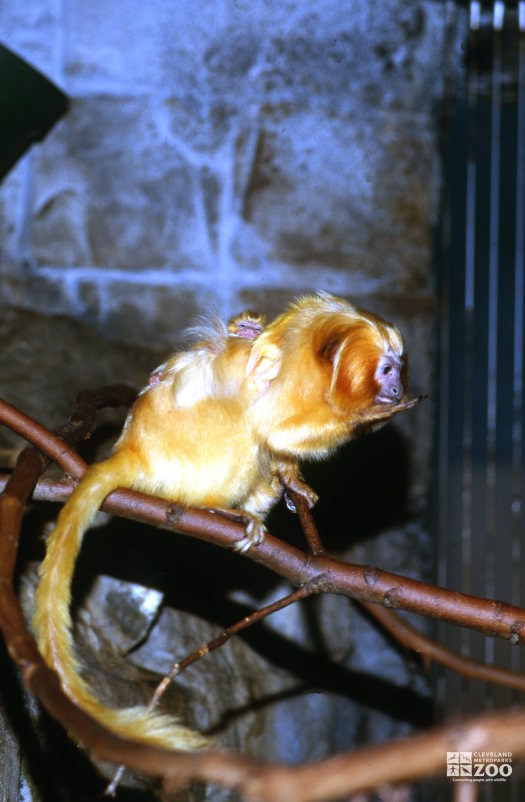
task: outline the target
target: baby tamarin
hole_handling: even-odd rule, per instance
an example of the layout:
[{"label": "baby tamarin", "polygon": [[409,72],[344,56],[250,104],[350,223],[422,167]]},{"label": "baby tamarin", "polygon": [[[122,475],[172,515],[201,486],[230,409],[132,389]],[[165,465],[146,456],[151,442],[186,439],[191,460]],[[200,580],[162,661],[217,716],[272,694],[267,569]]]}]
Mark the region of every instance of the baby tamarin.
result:
[{"label": "baby tamarin", "polygon": [[314,492],[301,481],[297,460],[324,458],[360,431],[377,427],[397,412],[415,405],[416,400],[406,401],[406,362],[402,337],[397,328],[370,313],[357,310],[346,301],[324,293],[300,298],[270,324],[251,312],[230,320],[227,327],[216,321],[193,346],[174,355],[154,372],[129,414],[112,456],[88,470],[62,511],[48,543],[37,594],[35,624],[40,649],[48,664],[57,671],[65,692],[83,708],[119,734],[150,743],[185,749],[197,748],[204,743],[202,737],[167,717],[139,709],[111,710],[97,701],[80,675],[71,637],[70,592],[75,562],[84,533],[105,497],[117,487],[132,488],[184,504],[210,508],[238,508],[247,519],[246,535],[239,545],[240,551],[257,545],[264,536],[263,517],[279,498],[285,485],[304,494],[311,505],[317,500]]}]

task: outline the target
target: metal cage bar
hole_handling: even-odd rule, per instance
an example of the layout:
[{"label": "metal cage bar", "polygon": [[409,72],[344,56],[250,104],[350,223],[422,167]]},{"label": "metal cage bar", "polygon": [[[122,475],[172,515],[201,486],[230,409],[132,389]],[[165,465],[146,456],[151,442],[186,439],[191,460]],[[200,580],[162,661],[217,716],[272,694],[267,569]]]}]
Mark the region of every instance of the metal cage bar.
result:
[{"label": "metal cage bar", "polygon": [[[525,218],[525,3],[470,3],[470,28],[464,84],[452,88],[450,116],[445,145],[445,179],[441,254],[441,342],[437,490],[438,581],[449,588],[525,606],[525,402],[524,398]],[[439,672],[436,689],[440,714],[445,716],[458,711],[470,712],[507,706],[519,701],[513,691]],[[439,639],[469,658],[525,672],[525,649],[501,640],[486,639],[482,634],[445,625],[439,626]],[[516,780],[497,787],[485,786],[479,799],[515,802],[525,798],[525,783]]]}]

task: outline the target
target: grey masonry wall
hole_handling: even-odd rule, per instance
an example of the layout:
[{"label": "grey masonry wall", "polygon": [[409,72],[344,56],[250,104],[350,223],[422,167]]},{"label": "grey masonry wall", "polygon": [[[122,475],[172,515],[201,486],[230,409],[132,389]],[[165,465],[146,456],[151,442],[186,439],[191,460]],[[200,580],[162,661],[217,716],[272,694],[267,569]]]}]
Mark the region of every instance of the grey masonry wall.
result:
[{"label": "grey masonry wall", "polygon": [[25,4],[4,3],[0,8],[0,39],[58,83],[72,97],[72,110],[45,142],[21,163],[0,189],[0,220],[2,289],[9,301],[49,312],[70,312],[105,330],[112,338],[145,339],[168,345],[194,312],[213,305],[226,315],[250,303],[278,309],[291,294],[320,287],[357,298],[375,294],[425,296],[433,291],[430,276],[431,233],[436,214],[439,184],[438,137],[434,120],[447,72],[447,3],[389,0],[380,4],[353,2],[180,2],[157,0],[152,3],[31,0]]}]

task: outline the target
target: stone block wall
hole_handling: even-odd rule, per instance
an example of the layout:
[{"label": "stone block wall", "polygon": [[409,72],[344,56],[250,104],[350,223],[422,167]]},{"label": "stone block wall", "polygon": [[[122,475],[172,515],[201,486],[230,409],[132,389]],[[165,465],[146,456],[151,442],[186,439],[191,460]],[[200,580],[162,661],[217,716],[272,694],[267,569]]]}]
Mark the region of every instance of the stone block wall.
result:
[{"label": "stone block wall", "polygon": [[329,1],[250,3],[240,0],[186,3],[158,0],[153,4],[30,0],[26,5],[4,4],[0,7],[0,40],[58,83],[72,99],[72,109],[41,146],[37,146],[0,187],[0,265],[4,300],[47,313],[66,312],[95,325],[109,337],[171,346],[178,330],[198,311],[214,306],[227,315],[251,303],[276,312],[284,298],[319,287],[359,299],[376,294],[417,297],[432,294],[431,247],[440,184],[436,116],[451,55],[447,43],[450,8],[440,2],[388,0],[382,4]]}]

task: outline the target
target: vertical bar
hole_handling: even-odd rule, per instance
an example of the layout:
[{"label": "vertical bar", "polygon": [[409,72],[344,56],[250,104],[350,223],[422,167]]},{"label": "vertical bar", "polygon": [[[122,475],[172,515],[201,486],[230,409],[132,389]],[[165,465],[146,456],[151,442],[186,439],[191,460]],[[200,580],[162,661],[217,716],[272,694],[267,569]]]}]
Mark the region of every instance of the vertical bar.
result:
[{"label": "vertical bar", "polygon": [[[463,559],[465,567],[463,589],[474,594],[479,591],[479,585],[485,582],[484,548],[479,546],[485,542],[486,536],[484,525],[486,519],[484,507],[485,491],[479,492],[480,476],[484,485],[485,467],[484,453],[480,454],[478,435],[480,414],[484,415],[486,408],[486,380],[474,357],[479,337],[480,292],[485,298],[484,283],[479,276],[479,262],[486,252],[483,241],[488,229],[488,206],[484,210],[489,193],[487,189],[489,172],[486,141],[479,133],[484,131],[484,117],[487,105],[480,103],[478,62],[479,44],[479,13],[476,17],[478,25],[471,34],[471,57],[469,61],[468,89],[469,113],[469,173],[472,177],[469,183],[467,218],[467,248],[465,269],[466,291],[465,375],[464,379],[466,391],[464,452],[465,456],[463,506]],[[485,639],[478,633],[466,630],[463,634],[464,652],[468,657],[485,661]],[[478,709],[485,691],[483,683],[475,683],[463,697],[463,709],[474,711]]]},{"label": "vertical bar", "polygon": [[[516,234],[516,188],[517,110],[515,104],[507,103],[501,106],[500,190],[498,261],[497,267],[498,295],[496,358],[497,369],[495,398],[496,410],[494,441],[495,450],[494,455],[495,480],[494,495],[494,596],[510,603],[512,599],[513,532],[513,492],[514,378],[514,337]],[[494,644],[494,655],[496,664],[506,668],[511,666],[511,645],[507,642],[497,638]],[[514,695],[510,690],[495,687],[494,694],[495,704],[499,707],[512,704]]]},{"label": "vertical bar", "polygon": [[[444,581],[449,588],[459,589],[462,585],[463,469],[464,407],[465,276],[466,224],[468,144],[468,104],[463,100],[458,100],[455,105],[451,129],[453,148],[451,155],[451,177],[453,181],[450,209],[451,240],[450,241],[448,319],[444,325],[448,325],[450,341],[454,344],[449,354],[447,413],[448,425],[446,446],[448,466],[446,510],[446,531],[442,532],[446,540],[443,553],[446,564]],[[463,691],[463,682],[460,676],[451,673],[446,676],[445,694],[447,707],[460,708]],[[451,627],[447,632],[447,640],[451,648],[461,651],[462,633],[459,627]]]},{"label": "vertical bar", "polygon": [[[501,120],[501,36],[496,30],[493,41],[493,56],[491,90],[491,127],[490,168],[489,275],[488,317],[488,393],[487,420],[488,442],[488,496],[489,500],[488,547],[490,552],[494,554],[494,506],[496,405],[497,368],[498,278],[499,224],[499,171]],[[490,596],[494,596],[494,582],[493,565],[489,566],[486,591]]]},{"label": "vertical bar", "polygon": [[[471,365],[472,384],[470,417],[471,421],[471,487],[469,503],[469,513],[471,536],[471,547],[468,559],[471,566],[469,592],[480,597],[486,596],[488,532],[487,528],[488,388],[488,323],[491,227],[492,140],[491,105],[486,96],[484,81],[487,70],[492,68],[492,29],[485,29],[471,42],[477,61],[469,66],[474,75],[475,95],[473,99],[476,142],[474,156],[476,164],[475,246],[474,272],[475,276],[472,318],[472,334],[467,359]],[[485,707],[487,695],[487,683],[471,682],[464,699],[463,709],[474,712]],[[487,640],[481,633],[470,631],[468,635],[469,657],[480,662],[486,662]],[[483,77],[478,73],[483,67]],[[479,58],[483,64],[478,65]]]},{"label": "vertical bar", "polygon": [[[525,460],[525,424],[523,418],[525,414],[523,394],[524,360],[524,306],[525,228],[525,2],[520,2],[518,11],[519,37],[517,97],[516,212],[515,285],[515,312],[514,361],[514,414],[515,418],[514,451],[515,478],[514,487],[515,496],[513,500],[514,530],[512,601],[519,606],[525,606],[525,583],[523,579],[523,562],[525,558],[525,472],[523,467]],[[525,654],[523,649],[514,649],[512,655],[512,667],[516,670],[525,671]]]},{"label": "vertical bar", "polygon": [[[466,94],[455,101],[448,158],[450,249],[445,268],[442,320],[447,353],[443,354],[441,417],[448,431],[440,436],[440,460],[446,459],[447,466],[440,465],[440,499],[446,507],[440,517],[440,580],[452,589],[458,588],[483,597],[494,597],[525,607],[525,212],[525,0],[520,0],[518,7],[495,0],[489,25],[486,9],[489,3],[470,2],[471,24]],[[476,660],[525,671],[525,650],[513,648],[505,641],[488,639],[476,632],[459,634],[451,628],[442,627],[440,634],[452,648],[460,649]],[[516,699],[512,691],[480,682],[464,682],[446,675],[443,700],[446,710],[479,710],[510,705]],[[510,784],[480,787],[480,802],[519,802],[523,797],[523,783],[515,777]],[[517,100],[512,94],[517,83]]]},{"label": "vertical bar", "polygon": [[[476,160],[477,164],[475,282],[472,343],[469,358],[472,365],[472,406],[471,411],[472,439],[471,456],[472,466],[470,515],[472,536],[470,593],[482,597],[486,596],[488,539],[487,522],[488,399],[488,330],[490,226],[491,145],[490,106],[486,99],[478,96],[476,107]],[[470,655],[474,660],[486,662],[486,638],[476,631],[469,634]],[[483,704],[487,691],[484,683],[474,683],[471,689],[468,708],[474,710]]]},{"label": "vertical bar", "polygon": [[[524,341],[525,335],[525,141],[525,2],[519,2],[518,82],[517,89],[516,219],[515,303],[514,376],[514,398],[515,432],[514,440],[515,494],[513,501],[514,525],[513,570],[513,603],[525,608],[525,583],[524,572],[525,550],[525,402],[524,397],[525,355]],[[516,670],[525,672],[525,649],[513,649],[511,666]],[[519,802],[525,794],[525,780],[513,784],[513,802]]]}]

